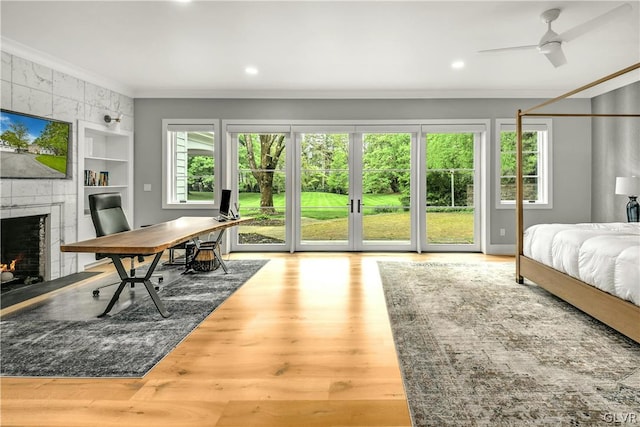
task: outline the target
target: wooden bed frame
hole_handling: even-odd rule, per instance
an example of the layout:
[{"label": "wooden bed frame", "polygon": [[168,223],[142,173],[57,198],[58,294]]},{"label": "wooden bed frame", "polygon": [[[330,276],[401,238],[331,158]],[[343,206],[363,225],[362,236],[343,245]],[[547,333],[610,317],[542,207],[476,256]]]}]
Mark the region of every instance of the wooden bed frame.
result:
[{"label": "wooden bed frame", "polygon": [[516,265],[516,281],[522,284],[525,277],[541,287],[635,341],[640,343],[640,307],[596,288],[561,272],[525,256],[523,252],[524,245],[523,196],[522,133],[522,125],[523,117],[640,117],[640,114],[583,114],[561,113],[546,113],[534,112],[541,108],[640,68],[640,62],[617,72],[524,111],[518,110],[516,118],[517,138],[516,223],[517,244]]}]

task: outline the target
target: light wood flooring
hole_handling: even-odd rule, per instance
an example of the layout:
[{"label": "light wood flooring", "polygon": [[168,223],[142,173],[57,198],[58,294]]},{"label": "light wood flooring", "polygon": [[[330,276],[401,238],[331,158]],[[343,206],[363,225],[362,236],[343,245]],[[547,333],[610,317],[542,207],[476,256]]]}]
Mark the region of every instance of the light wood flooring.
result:
[{"label": "light wood flooring", "polygon": [[[323,253],[273,254],[240,253],[230,255],[231,259],[269,258],[269,262],[142,379],[0,378],[0,423],[4,426],[240,426],[411,426],[410,418],[376,262],[381,259],[390,260],[470,262],[513,261],[513,257],[494,257],[477,254],[395,254]],[[92,307],[86,312],[99,312],[104,306],[86,298],[92,283],[86,283],[46,297],[39,303],[50,303],[52,307],[77,304]],[[66,307],[66,311],[77,313],[76,307]]]}]

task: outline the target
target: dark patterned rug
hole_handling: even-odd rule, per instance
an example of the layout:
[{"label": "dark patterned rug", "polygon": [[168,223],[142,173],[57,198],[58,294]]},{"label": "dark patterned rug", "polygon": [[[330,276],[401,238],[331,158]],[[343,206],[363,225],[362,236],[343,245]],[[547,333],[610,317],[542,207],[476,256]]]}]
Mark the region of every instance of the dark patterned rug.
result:
[{"label": "dark patterned rug", "polygon": [[640,424],[640,345],[623,336],[534,285],[517,285],[514,280],[514,264],[508,263],[458,264],[395,262],[378,262],[414,426],[506,426],[537,425],[554,426],[631,425]]},{"label": "dark patterned rug", "polygon": [[161,288],[160,297],[171,314],[169,318],[162,318],[148,295],[140,301],[109,317],[84,321],[62,320],[42,320],[38,307],[17,313],[0,321],[0,336],[1,374],[5,376],[86,377],[140,377],[144,375],[175,347],[213,311],[263,266],[267,260],[232,260],[227,262],[229,267],[229,275],[220,268],[212,272],[184,275]]}]

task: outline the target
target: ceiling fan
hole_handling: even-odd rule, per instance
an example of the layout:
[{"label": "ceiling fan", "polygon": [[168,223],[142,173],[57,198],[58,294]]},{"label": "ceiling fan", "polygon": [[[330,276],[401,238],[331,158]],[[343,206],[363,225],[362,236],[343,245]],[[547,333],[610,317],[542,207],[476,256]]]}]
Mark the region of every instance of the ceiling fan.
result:
[{"label": "ceiling fan", "polygon": [[559,17],[561,10],[556,8],[544,11],[540,16],[541,19],[548,27],[547,31],[536,45],[527,45],[484,50],[480,50],[479,53],[487,53],[537,49],[540,53],[544,54],[554,67],[558,67],[568,63],[561,47],[563,43],[572,41],[590,31],[630,12],[632,8],[630,4],[626,3],[581,24],[574,27],[560,34],[558,34],[551,29],[551,23]]}]

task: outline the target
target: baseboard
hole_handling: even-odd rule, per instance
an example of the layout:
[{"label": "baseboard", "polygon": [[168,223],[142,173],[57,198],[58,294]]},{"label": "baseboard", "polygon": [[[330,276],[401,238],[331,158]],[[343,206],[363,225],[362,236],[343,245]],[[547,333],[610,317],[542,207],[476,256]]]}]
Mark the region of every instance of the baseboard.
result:
[{"label": "baseboard", "polygon": [[483,252],[487,255],[515,255],[516,251],[516,245],[512,244],[490,244],[485,247]]}]

